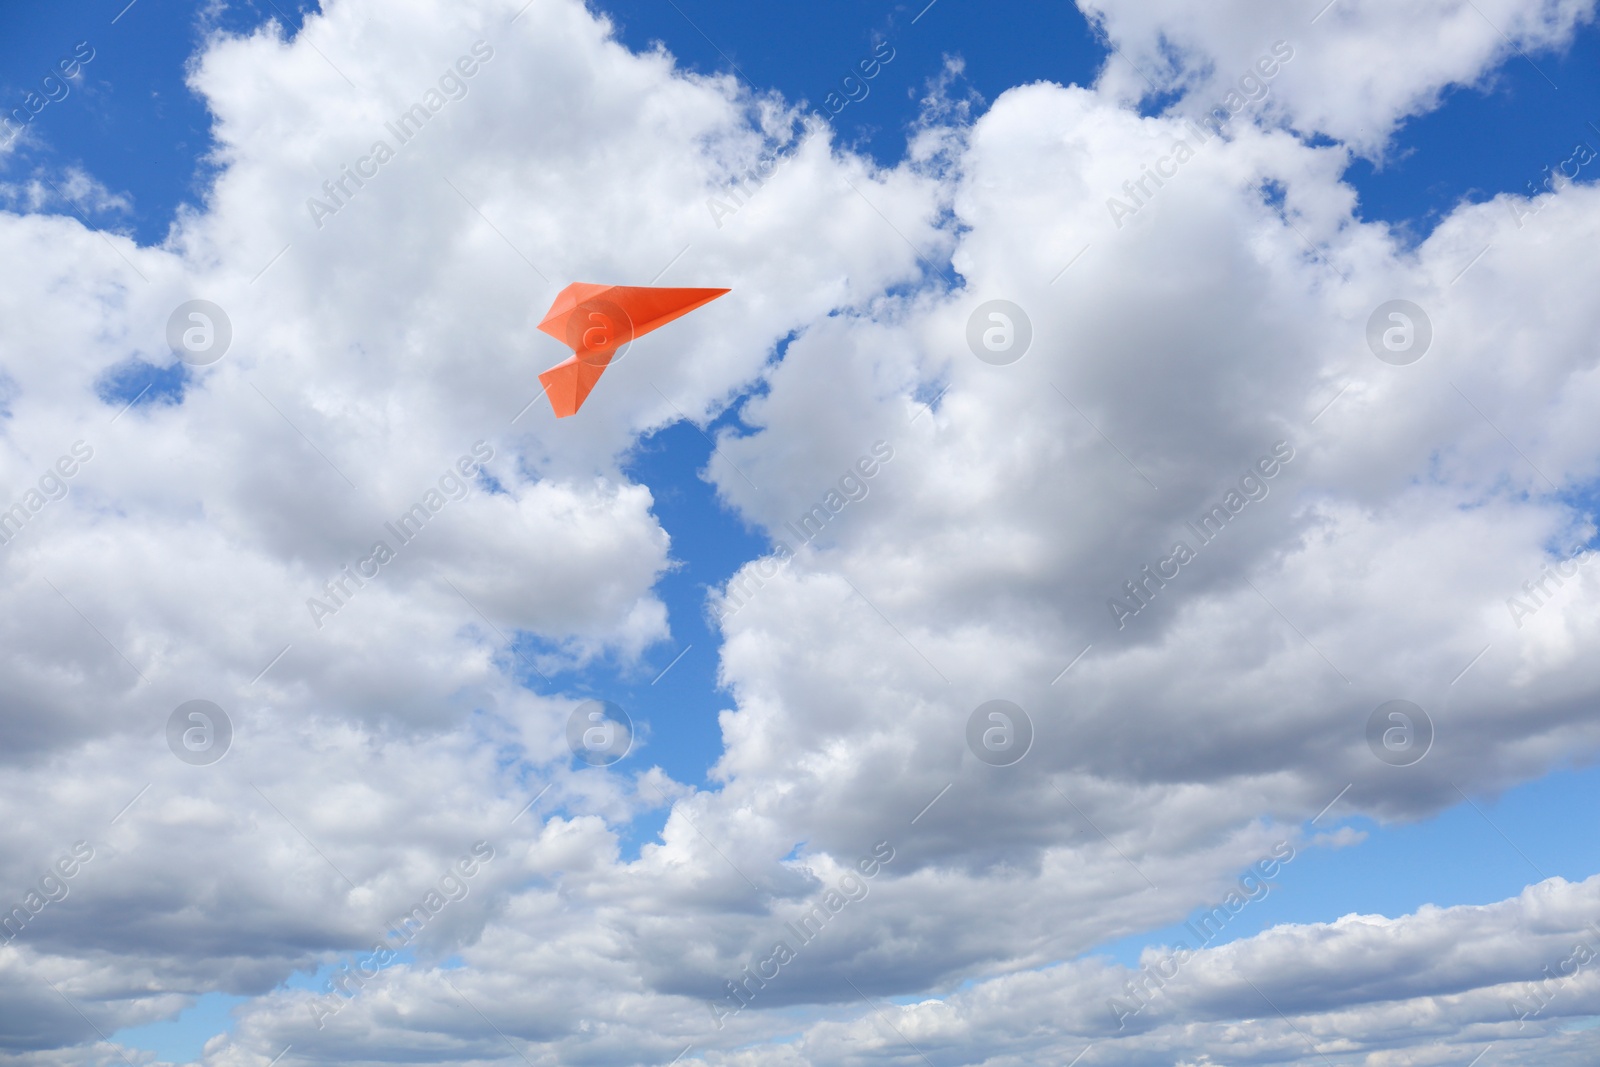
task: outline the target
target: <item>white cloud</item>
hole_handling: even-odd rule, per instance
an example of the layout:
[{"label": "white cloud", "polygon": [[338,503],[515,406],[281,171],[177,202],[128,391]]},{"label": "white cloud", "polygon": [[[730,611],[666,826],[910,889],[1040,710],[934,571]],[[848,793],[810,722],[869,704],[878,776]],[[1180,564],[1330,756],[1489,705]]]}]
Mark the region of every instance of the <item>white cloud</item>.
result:
[{"label": "white cloud", "polygon": [[[1434,0],[1397,6],[1376,0],[1316,0],[1288,5],[1252,0],[1200,6],[1176,0],[1148,4],[1100,0],[1082,6],[1120,50],[1102,74],[1102,88],[1127,100],[1177,90],[1185,95],[1179,111],[1199,114],[1221,105],[1240,111],[1227,95],[1266,97],[1258,106],[1306,133],[1325,133],[1364,155],[1380,155],[1390,134],[1407,119],[1433,109],[1449,88],[1481,86],[1492,71],[1511,60],[1548,66],[1549,53],[1561,50],[1577,27],[1593,20],[1593,5],[1582,0]],[[1285,42],[1294,55],[1276,74],[1260,77],[1275,67],[1273,43]]]},{"label": "white cloud", "polygon": [[1518,897],[1487,906],[1431,907],[1397,919],[1352,914],[1326,924],[1278,927],[1247,939],[1185,955],[1150,949],[1135,970],[1092,958],[1001,978],[952,995],[811,1028],[797,1044],[805,1063],[840,1062],[845,1056],[879,1059],[902,1054],[907,1042],[955,1062],[1006,1064],[1072,1057],[1090,1045],[1105,1062],[1209,1062],[1316,1063],[1330,1056],[1361,1056],[1362,1062],[1465,1063],[1492,1043],[1500,1063],[1582,1063],[1583,1047],[1565,1024],[1593,1013],[1600,990],[1593,963],[1600,955],[1600,934],[1593,926],[1597,880],[1574,884],[1554,879],[1528,888]]},{"label": "white cloud", "polygon": [[[1378,46],[1409,18],[1348,2],[1319,19],[1260,114],[1345,141],[1317,148],[1264,125],[1209,139],[1120,220],[1106,205],[1193,132],[1120,106],[1135,93],[1114,58],[1095,91],[1038,84],[1008,92],[969,127],[935,97],[909,163],[883,171],[814,135],[729,217],[706,208],[791,125],[782,103],[620,48],[579,4],[437,6],[419,1],[376,18],[334,3],[291,43],[269,32],[211,41],[192,77],[216,113],[222,173],[208,200],[155,249],[57,217],[1,214],[4,480],[18,500],[76,440],[94,448],[63,499],[39,509],[0,557],[5,797],[0,892],[20,894],[74,840],[105,849],[0,959],[25,1017],[2,1035],[16,1062],[65,1062],[94,1032],[38,979],[48,977],[105,1033],[169,1016],[197,992],[252,996],[205,1063],[265,1063],[288,1043],[313,1062],[667,1062],[689,1044],[710,1061],[828,1064],[906,1056],[900,1032],[939,1062],[1066,1062],[1090,1041],[1112,1062],[1316,1062],[1302,1030],[1336,1053],[1415,1063],[1498,1039],[1529,1062],[1578,1062],[1582,1041],[1548,1021],[1516,1031],[1499,1002],[1560,948],[1597,884],[1545,883],[1502,905],[1274,929],[1204,953],[1119,1037],[1105,1002],[1128,976],[1083,952],[1181,919],[1334,799],[1377,818],[1415,819],[1596,749],[1588,569],[1517,627],[1504,602],[1592,527],[1563,495],[1594,481],[1592,255],[1600,204],[1591,186],[1566,187],[1529,220],[1499,202],[1458,210],[1414,251],[1356,220],[1342,166],[1453,82],[1472,83],[1504,58],[1502,41],[1450,7],[1450,46],[1408,66]],[[687,416],[702,422],[755,389],[707,470],[729,508],[777,538],[875,455],[877,470],[802,551],[721,622],[724,750],[706,790],[674,783],[640,752],[632,774],[568,768],[564,723],[579,696],[538,676],[611,656],[625,668],[675,625],[653,588],[672,563],[672,541],[618,462],[639,435]],[[576,419],[554,422],[532,382],[564,352],[532,327],[566,281],[732,285],[734,293],[636,344]],[[284,981],[363,952],[478,839],[496,850],[471,892],[319,1029],[312,993]],[[1274,36],[1255,10],[1167,8],[1101,12],[1113,39],[1141,67],[1161,33],[1195,70],[1231,71]],[[226,309],[233,343],[219,363],[187,372],[181,403],[96,396],[115,368],[168,368],[167,316],[196,297]],[[720,1030],[707,1006],[880,841],[896,858]],[[1294,458],[1122,628],[1106,606],[1281,441]],[[478,441],[494,453],[470,495],[445,501],[382,569],[319,620],[306,607],[420,501]],[[476,72],[329,217],[308,205],[480,41]],[[237,734],[222,764],[190,768],[165,751],[167,713],[197,696],[225,705]],[[1403,696],[1435,714],[1435,749],[1409,769],[1374,760],[1365,733],[1373,707]],[[1029,711],[1034,747],[1014,768],[980,764],[963,740],[972,709],[1001,696]],[[1421,304],[1434,326],[1431,351],[1408,368],[1379,362],[1365,346],[1368,315],[1395,297]],[[1009,367],[980,362],[967,347],[968,316],[996,297],[1027,310],[1033,346]],[[1529,48],[1560,40],[1587,8],[1483,11]],[[623,843],[648,811],[666,818],[633,858]],[[1280,996],[1293,1025],[1261,1010],[1243,977]],[[1556,1002],[1592,1008],[1585,975]],[[949,262],[964,284],[951,291],[924,264]],[[860,997],[929,1000],[869,1012]],[[1167,74],[1203,95],[1206,75]]]}]

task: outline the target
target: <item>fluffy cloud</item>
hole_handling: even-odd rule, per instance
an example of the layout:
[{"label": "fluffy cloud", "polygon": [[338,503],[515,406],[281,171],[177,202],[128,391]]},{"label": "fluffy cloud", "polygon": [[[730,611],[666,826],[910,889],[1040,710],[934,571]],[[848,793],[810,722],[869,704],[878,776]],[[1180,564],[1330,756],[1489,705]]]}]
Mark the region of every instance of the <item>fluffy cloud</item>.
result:
[{"label": "fluffy cloud", "polygon": [[[1528,619],[1505,604],[1594,528],[1572,500],[1595,480],[1593,257],[1600,203],[1592,187],[1566,187],[1523,226],[1502,201],[1458,210],[1413,251],[1355,217],[1342,166],[1452,83],[1473,83],[1505,58],[1503,40],[1448,4],[1432,18],[1451,45],[1410,64],[1379,47],[1413,18],[1343,1],[1319,17],[1258,115],[1223,139],[1123,105],[1140,94],[1114,56],[1095,90],[1039,84],[1008,92],[970,126],[933,102],[908,163],[883,171],[813,135],[729,217],[706,208],[767,151],[800,139],[787,105],[625,50],[581,4],[402,5],[379,20],[334,3],[290,42],[271,32],[212,40],[192,75],[217,116],[219,180],[155,249],[54,216],[0,214],[11,273],[0,292],[6,479],[29,517],[1,554],[5,883],[20,897],[75,840],[97,855],[0,955],[12,1015],[0,1045],[19,1064],[114,1054],[96,1035],[169,1016],[200,992],[251,996],[205,1063],[264,1064],[289,1044],[311,1062],[668,1062],[686,1047],[716,1063],[857,1063],[924,1054],[942,1063],[1068,1061],[1087,1043],[1107,1062],[1316,1062],[1320,1054],[1426,1057],[1499,1040],[1528,1062],[1578,1062],[1584,1045],[1555,1022],[1594,999],[1586,971],[1522,1029],[1503,1002],[1570,953],[1596,884],[1545,883],[1501,904],[1279,929],[1203,951],[1123,1030],[1105,1004],[1133,975],[1084,952],[1184,918],[1327,805],[1409,820],[1595,750],[1592,571],[1545,584]],[[707,473],[727,506],[793,557],[747,563],[740,607],[720,620],[724,750],[705,790],[670,781],[641,751],[631,774],[567,766],[565,667],[636,658],[674,625],[655,590],[673,545],[619,461],[641,434],[685,418],[703,423],[739,400]],[[562,352],[531,329],[559,286],[572,279],[734,285],[733,294],[636,345],[576,419],[557,426],[530,383]],[[1255,9],[1171,6],[1093,12],[1133,64],[1200,99],[1284,31]],[[495,850],[462,899],[434,909],[409,954],[356,983],[330,1016],[324,979],[359,962],[477,841]],[[1440,731],[1428,759],[1403,769],[1374,760],[1365,733],[1374,706],[1403,696],[1434,712]],[[226,705],[236,730],[227,761],[190,768],[165,749],[168,712],[196,696]],[[1000,697],[1027,709],[1033,748],[1015,767],[980,763],[964,740],[972,709]],[[167,317],[190,298],[225,308],[233,342],[214,365],[181,368],[166,347]],[[1409,367],[1379,362],[1365,341],[1373,309],[1401,297],[1425,309],[1432,348]],[[968,349],[970,316],[993,298],[1024,308],[1033,340],[1022,360],[997,367]],[[1484,7],[1526,49],[1558,43],[1589,9],[1554,5],[1528,13]],[[26,495],[78,441],[91,450],[59,499],[31,510]],[[1209,541],[1188,526],[1219,505],[1230,518]],[[649,812],[666,820],[634,853],[623,844]],[[820,506],[827,521],[808,544],[790,528]],[[427,521],[405,538],[388,528],[420,503]],[[1150,578],[1182,538],[1194,557]],[[355,584],[379,540],[394,556]],[[807,914],[827,917],[814,939],[792,933]],[[1311,146],[1273,120],[1342,142]]]},{"label": "fluffy cloud", "polygon": [[[1151,3],[1103,2],[1081,5],[1119,50],[1103,72],[1102,88],[1130,100],[1178,90],[1184,97],[1177,110],[1198,114],[1224,104],[1233,112],[1257,108],[1307,133],[1324,133],[1364,155],[1380,155],[1389,136],[1404,120],[1432,109],[1448,89],[1478,85],[1486,72],[1512,59],[1538,65],[1541,55],[1561,49],[1576,27],[1593,20],[1593,6],[1580,0],[1439,0],[1396,6],[1373,0],[1323,0],[1291,5],[1245,0],[1203,7],[1173,0]],[[1294,56],[1280,67],[1272,45],[1285,42]]]},{"label": "fluffy cloud", "polygon": [[[1555,878],[1491,906],[1431,907],[1398,919],[1350,914],[1331,923],[1277,928],[1224,946],[1186,953],[1165,949],[1148,950],[1136,971],[1093,959],[1003,977],[941,999],[894,1007],[845,1023],[819,1023],[794,1044],[802,1062],[844,1062],[863,1053],[878,1059],[900,1054],[910,1045],[948,1062],[1007,1064],[1071,1058],[1090,1047],[1108,1063],[1319,1062],[1326,1056],[1361,1057],[1360,1062],[1465,1063],[1492,1044],[1501,1063],[1583,1063],[1584,1046],[1562,1031],[1566,1021],[1594,1013],[1600,990],[1593,965],[1600,956],[1600,930],[1595,929],[1596,879],[1574,885]],[[1035,1024],[1051,1019],[1049,1032]]]}]

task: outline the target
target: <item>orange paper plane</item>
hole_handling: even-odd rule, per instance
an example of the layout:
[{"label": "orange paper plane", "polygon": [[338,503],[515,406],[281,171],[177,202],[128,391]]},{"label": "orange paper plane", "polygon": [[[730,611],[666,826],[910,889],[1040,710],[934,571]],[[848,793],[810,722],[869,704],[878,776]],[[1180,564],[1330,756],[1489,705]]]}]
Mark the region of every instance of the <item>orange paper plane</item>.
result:
[{"label": "orange paper plane", "polygon": [[608,365],[629,342],[731,291],[725,288],[688,288],[621,286],[575,283],[560,291],[538,329],[572,347],[574,356],[538,375],[558,419],[577,413]]}]

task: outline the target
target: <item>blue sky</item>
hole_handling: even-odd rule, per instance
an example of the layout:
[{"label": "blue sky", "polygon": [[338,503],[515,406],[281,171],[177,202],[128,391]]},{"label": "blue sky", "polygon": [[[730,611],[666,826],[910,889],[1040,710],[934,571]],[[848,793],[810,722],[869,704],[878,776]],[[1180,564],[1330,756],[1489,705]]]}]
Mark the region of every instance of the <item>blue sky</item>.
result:
[{"label": "blue sky", "polygon": [[[143,244],[163,240],[179,204],[199,204],[211,172],[204,159],[211,146],[209,114],[184,83],[186,65],[204,36],[200,17],[208,4],[139,0],[131,8],[124,3],[75,3],[59,5],[13,5],[5,12],[6,33],[0,39],[0,68],[6,109],[15,108],[79,42],[88,42],[95,56],[82,70],[82,82],[62,100],[50,103],[29,123],[39,134],[28,150],[9,160],[7,179],[27,176],[37,167],[52,173],[78,165],[114,190],[128,193],[134,207],[130,215],[97,214],[94,222],[133,232]],[[299,28],[296,13],[308,5],[284,2],[228,4],[215,22],[219,29],[237,32],[257,26],[268,13]]]},{"label": "blue sky", "polygon": [[[994,3],[749,5],[712,0],[617,0],[605,5],[630,48],[662,41],[686,67],[705,72],[735,71],[756,86],[817,104],[883,41],[895,55],[835,122],[841,140],[892,166],[903,155],[906,126],[948,57],[959,57],[965,71],[947,91],[981,109],[1010,87],[1039,80],[1088,84],[1108,56],[1103,42],[1071,4],[1002,0]],[[209,120],[203,105],[183,86],[184,65],[201,41],[201,4],[166,0],[12,7],[0,20],[0,103],[12,107],[81,40],[95,49],[79,84],[32,120],[28,145],[0,162],[0,185],[80,168],[131,203],[131,210],[88,211],[94,224],[132,232],[142,244],[160,244],[179,207],[201,203],[208,178]],[[1560,770],[1497,798],[1476,798],[1422,824],[1389,827],[1333,814],[1319,830],[1348,825],[1368,835],[1358,846],[1303,852],[1267,899],[1252,906],[1228,939],[1277,923],[1327,921],[1354,910],[1400,914],[1424,904],[1486,903],[1514,895],[1543,874],[1578,880],[1600,871],[1600,846],[1571,831],[1572,815],[1600,805],[1600,771],[1580,768]],[[709,788],[706,772],[722,749],[715,713],[732,705],[717,683],[717,639],[704,614],[705,593],[766,548],[766,539],[725,508],[701,473],[714,458],[702,432],[680,423],[641,441],[625,465],[626,473],[650,488],[676,564],[656,589],[670,611],[671,640],[650,648],[640,666],[624,671],[609,660],[555,680],[562,688],[617,701],[649,729],[636,757],[660,764],[675,778]],[[1481,89],[1452,90],[1438,110],[1408,121],[1382,167],[1358,159],[1346,175],[1360,196],[1360,214],[1421,238],[1460,200],[1482,201],[1502,192],[1521,192],[1582,141],[1600,150],[1600,32],[1590,26],[1569,52],[1512,59]],[[120,1039],[180,1062],[194,1057],[240,999],[212,993],[177,1021],[125,1031]],[[103,385],[107,400],[130,399],[154,381],[149,399],[181,400],[181,374],[136,366]],[[295,25],[305,4],[268,2],[229,4],[216,26],[240,32],[275,14]],[[1153,930],[1097,949],[1127,963],[1175,932]],[[629,856],[659,831],[659,819],[644,818],[626,841]],[[739,424],[737,404],[707,432]]]},{"label": "blue sky", "polygon": [[[960,57],[965,71],[948,93],[990,102],[1008,88],[1041,80],[1088,85],[1109,52],[1072,4],[1009,0],[984,5],[942,0],[930,7],[829,2],[800,7],[760,9],[708,0],[649,3],[625,0],[600,6],[615,19],[622,41],[639,50],[659,40],[688,68],[704,72],[736,72],[753,86],[819,105],[882,40],[890,43],[895,56],[834,121],[841,140],[890,165],[904,153],[906,126],[948,57]],[[179,204],[198,204],[206,186],[209,119],[204,107],[184,85],[184,66],[202,38],[202,4],[140,0],[112,24],[124,3],[28,6],[9,10],[0,50],[0,75],[10,108],[82,40],[95,48],[80,88],[33,119],[40,138],[5,168],[8,179],[77,164],[133,201],[131,215],[97,217],[95,222],[132,230],[143,244],[161,241]],[[1448,91],[1445,106],[1409,121],[1383,167],[1358,159],[1347,176],[1361,196],[1362,215],[1426,234],[1440,215],[1461,200],[1479,201],[1542,181],[1545,167],[1565,161],[1579,141],[1600,148],[1600,29],[1587,27],[1568,52],[1519,58],[1502,67],[1486,87]],[[247,0],[226,4],[214,25],[241,33],[271,16],[296,30],[304,11],[317,9],[305,0]]]}]

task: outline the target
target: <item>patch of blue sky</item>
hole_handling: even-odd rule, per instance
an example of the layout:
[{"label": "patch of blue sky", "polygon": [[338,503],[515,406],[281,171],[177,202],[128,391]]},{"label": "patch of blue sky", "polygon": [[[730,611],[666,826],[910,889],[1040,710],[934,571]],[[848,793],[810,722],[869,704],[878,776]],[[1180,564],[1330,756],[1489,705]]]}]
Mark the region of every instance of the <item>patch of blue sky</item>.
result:
[{"label": "patch of blue sky", "polygon": [[[1519,895],[1526,886],[1557,876],[1576,883],[1600,872],[1600,839],[1572,831],[1571,813],[1592,810],[1600,803],[1600,767],[1563,768],[1509,790],[1497,798],[1473,796],[1424,821],[1383,825],[1367,818],[1339,819],[1337,805],[1307,836],[1348,828],[1366,837],[1358,843],[1338,847],[1306,846],[1275,875],[1266,894],[1242,907],[1207,943],[1212,946],[1225,944],[1283,923],[1327,923],[1351,913],[1395,917],[1412,913],[1427,903],[1443,907],[1489,904]],[[1198,900],[1186,921],[1112,941],[1089,952],[1137,968],[1140,952],[1148,947],[1194,945],[1198,937],[1186,922],[1220,903],[1225,891],[1215,900]]]}]

